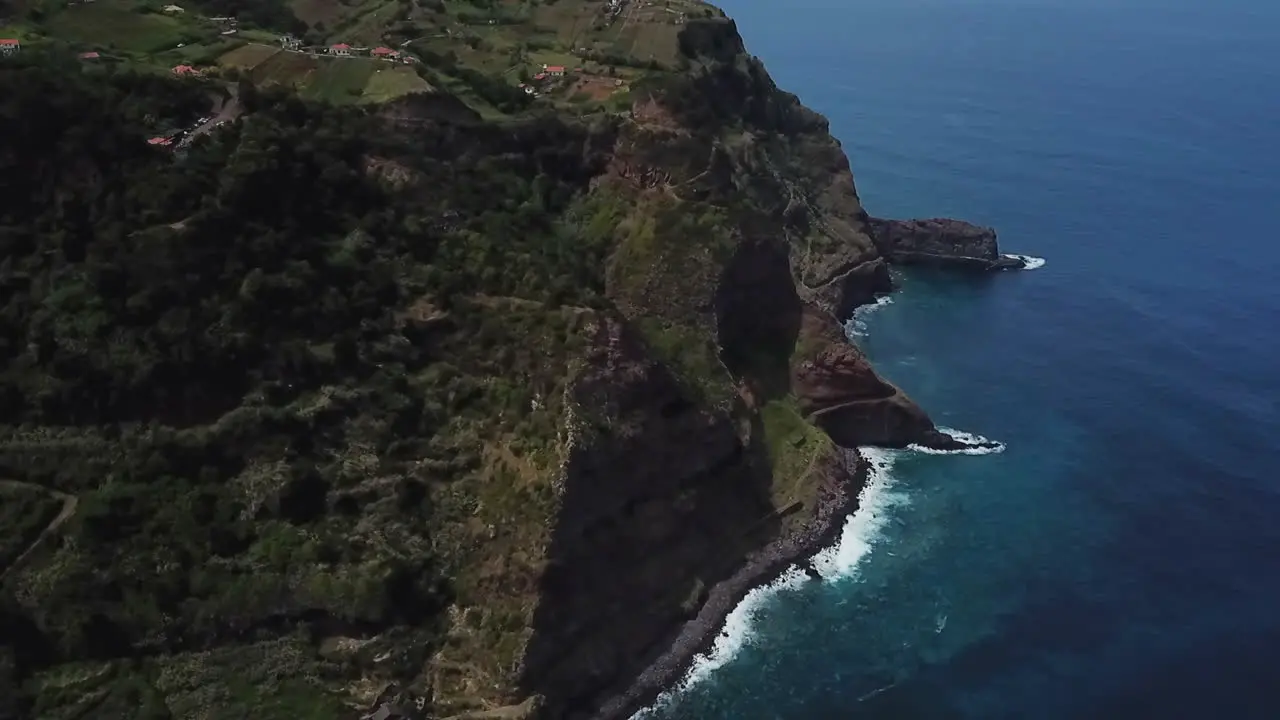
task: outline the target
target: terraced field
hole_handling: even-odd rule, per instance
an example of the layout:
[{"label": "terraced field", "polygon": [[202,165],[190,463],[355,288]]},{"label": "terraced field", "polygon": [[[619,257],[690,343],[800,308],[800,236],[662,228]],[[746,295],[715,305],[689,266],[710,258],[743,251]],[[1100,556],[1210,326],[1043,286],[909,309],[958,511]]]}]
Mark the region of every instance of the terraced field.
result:
[{"label": "terraced field", "polygon": [[235,49],[219,58],[218,64],[224,67],[251,71],[278,53],[283,52],[280,48],[256,43],[250,43]]},{"label": "terraced field", "polygon": [[375,71],[365,88],[361,103],[374,103],[385,102],[410,93],[431,91],[431,86],[417,74],[412,68],[400,66]]},{"label": "terraced field", "polygon": [[280,52],[270,57],[253,69],[251,76],[254,83],[261,86],[272,85],[299,88],[304,87],[319,68],[323,60],[307,54],[291,52]]},{"label": "terraced field", "polygon": [[321,62],[317,70],[310,78],[302,92],[303,97],[335,103],[348,103],[358,101],[374,72],[389,64],[380,61],[364,58],[332,58]]}]

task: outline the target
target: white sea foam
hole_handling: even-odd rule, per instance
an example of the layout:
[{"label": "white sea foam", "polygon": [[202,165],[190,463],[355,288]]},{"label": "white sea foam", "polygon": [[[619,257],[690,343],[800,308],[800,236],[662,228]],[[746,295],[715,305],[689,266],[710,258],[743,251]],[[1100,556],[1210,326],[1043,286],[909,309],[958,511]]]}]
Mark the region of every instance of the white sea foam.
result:
[{"label": "white sea foam", "polygon": [[857,510],[846,519],[839,541],[834,545],[819,552],[813,559],[814,568],[828,581],[855,576],[859,565],[881,538],[884,526],[888,523],[892,508],[907,503],[908,499],[904,493],[894,491],[893,465],[898,453],[892,450],[865,447],[858,450],[870,466],[868,479],[860,493]]},{"label": "white sea foam", "polygon": [[1005,254],[1006,257],[1016,258],[1022,261],[1024,265],[1022,269],[1027,270],[1033,270],[1041,268],[1046,264],[1046,259],[1027,255],[1009,254]]},{"label": "white sea foam", "polygon": [[727,616],[722,629],[708,652],[696,656],[683,679],[677,684],[661,693],[651,706],[641,710],[632,716],[632,720],[642,720],[653,716],[653,712],[666,706],[682,693],[708,678],[718,669],[730,661],[745,647],[752,643],[757,613],[767,606],[768,602],[782,590],[797,588],[807,580],[808,576],[796,566],[792,566],[772,583],[751,590]]},{"label": "white sea foam", "polygon": [[993,447],[981,447],[975,446],[981,443],[989,443],[996,442],[982,436],[950,428],[938,427],[940,431],[961,442],[972,446],[953,450],[941,450],[914,444],[908,446],[909,450],[926,454],[937,455],[953,455],[957,454],[972,455],[987,455],[1003,452],[1006,448],[1005,444],[997,442]]},{"label": "white sea foam", "polygon": [[874,303],[861,306],[855,309],[852,315],[845,325],[846,334],[850,337],[865,337],[867,333],[867,319],[870,314],[892,303],[893,299],[888,295],[877,297]]},{"label": "white sea foam", "polygon": [[[846,518],[840,538],[836,544],[821,551],[812,560],[813,566],[827,582],[856,576],[859,566],[882,536],[882,530],[889,520],[891,508],[907,502],[907,495],[892,490],[894,480],[892,468],[899,451],[874,448],[859,448],[860,452],[870,465],[867,482],[861,491],[857,510]],[[726,618],[722,630],[707,653],[696,656],[684,678],[673,687],[662,693],[653,705],[635,714],[631,720],[641,720],[653,716],[654,711],[666,706],[683,692],[711,676],[714,671],[728,663],[744,648],[753,644],[758,615],[780,591],[797,589],[809,580],[808,575],[794,564],[771,584],[751,590]]]}]

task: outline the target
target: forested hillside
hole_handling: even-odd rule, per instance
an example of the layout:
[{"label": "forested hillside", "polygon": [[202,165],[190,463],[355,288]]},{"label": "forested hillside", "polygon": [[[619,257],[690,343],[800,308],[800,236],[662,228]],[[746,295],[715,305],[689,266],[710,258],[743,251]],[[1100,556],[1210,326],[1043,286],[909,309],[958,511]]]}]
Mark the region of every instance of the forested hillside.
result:
[{"label": "forested hillside", "polygon": [[[240,88],[249,118],[199,139],[178,156],[146,145],[141,119],[195,115],[208,105],[211,88],[126,73],[95,74],[35,61],[0,69],[0,361],[0,506],[24,508],[22,522],[0,524],[0,717],[190,717],[198,709],[218,710],[212,717],[346,717],[350,706],[329,690],[349,678],[413,678],[438,642],[442,610],[459,593],[485,592],[485,578],[465,578],[478,552],[508,553],[501,541],[479,552],[472,536],[531,512],[547,527],[549,494],[535,485],[496,484],[485,510],[474,506],[501,467],[489,455],[504,452],[517,467],[546,462],[565,366],[581,330],[581,309],[600,304],[604,236],[591,236],[593,209],[578,196],[600,158],[589,132],[547,117],[504,128],[441,126],[400,133],[374,115]],[[61,521],[58,531],[40,539],[43,526]]]}]

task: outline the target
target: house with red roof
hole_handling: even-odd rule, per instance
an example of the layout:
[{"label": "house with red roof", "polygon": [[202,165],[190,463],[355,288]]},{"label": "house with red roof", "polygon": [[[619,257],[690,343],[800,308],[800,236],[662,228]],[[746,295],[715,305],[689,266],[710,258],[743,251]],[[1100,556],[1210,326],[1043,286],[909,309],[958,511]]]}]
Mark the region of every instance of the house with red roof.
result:
[{"label": "house with red roof", "polygon": [[95,51],[90,51],[88,52],[83,52],[78,55],[79,60],[97,60],[100,58],[100,54]]},{"label": "house with red roof", "polygon": [[0,39],[0,55],[10,55],[18,52],[21,48],[20,41],[16,39]]},{"label": "house with red roof", "polygon": [[172,144],[172,140],[167,137],[160,136],[151,138],[147,141],[150,146],[167,147]]},{"label": "house with red roof", "polygon": [[548,66],[544,65],[544,72],[551,77],[559,77],[565,74],[565,66]]},{"label": "house with red roof", "polygon": [[371,55],[379,58],[394,59],[399,56],[399,52],[387,47],[377,47],[371,51]]},{"label": "house with red roof", "polygon": [[351,53],[351,46],[345,43],[339,43],[331,46],[329,49],[329,53],[336,56],[349,56]]},{"label": "house with red roof", "polygon": [[171,72],[176,76],[201,76],[202,74],[199,70],[189,65],[180,65],[173,68]]}]

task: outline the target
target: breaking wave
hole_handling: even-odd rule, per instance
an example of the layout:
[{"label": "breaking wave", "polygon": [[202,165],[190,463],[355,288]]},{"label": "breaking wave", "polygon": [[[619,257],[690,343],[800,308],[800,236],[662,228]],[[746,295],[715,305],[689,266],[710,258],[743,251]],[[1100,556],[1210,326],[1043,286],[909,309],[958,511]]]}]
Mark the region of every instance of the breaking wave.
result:
[{"label": "breaking wave", "polygon": [[[892,491],[895,480],[891,471],[899,451],[860,447],[859,451],[869,465],[867,481],[860,493],[858,506],[854,513],[846,518],[839,540],[813,557],[812,565],[827,583],[856,576],[859,566],[881,538],[884,527],[889,522],[891,509],[907,502],[906,494]],[[722,629],[709,651],[696,657],[683,680],[661,694],[651,706],[636,713],[631,720],[641,720],[651,716],[653,712],[668,705],[681,694],[709,677],[752,643],[758,614],[769,606],[781,591],[798,589],[811,579],[797,565],[793,565],[772,583],[751,590],[727,616]]]},{"label": "breaking wave", "polygon": [[882,308],[887,306],[893,302],[892,296],[885,295],[875,299],[874,303],[861,306],[855,309],[852,315],[845,324],[844,328],[848,337],[866,337],[867,331],[867,319],[870,314]]},{"label": "breaking wave", "polygon": [[[908,446],[909,450],[925,454],[938,455],[985,455],[1001,453],[1006,449],[1006,444],[991,440],[982,436],[949,428],[939,427],[940,431],[956,440],[971,446],[965,448],[950,450],[941,450],[913,444]],[[986,447],[979,446],[979,444],[994,443],[994,446]]]},{"label": "breaking wave", "polygon": [[1033,270],[1041,268],[1046,264],[1046,259],[1027,255],[1010,254],[1006,254],[1005,257],[1017,258],[1024,263],[1023,270]]}]

